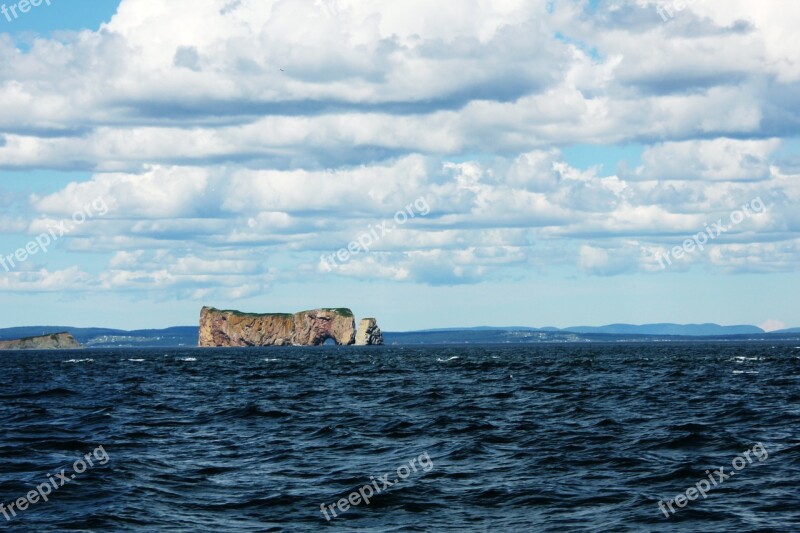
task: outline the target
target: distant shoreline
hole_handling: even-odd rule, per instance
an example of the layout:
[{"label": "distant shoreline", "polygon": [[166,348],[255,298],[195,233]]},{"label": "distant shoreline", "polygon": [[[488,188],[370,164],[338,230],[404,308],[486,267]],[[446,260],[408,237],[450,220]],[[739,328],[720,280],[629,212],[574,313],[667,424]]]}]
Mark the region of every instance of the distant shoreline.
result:
[{"label": "distant shoreline", "polygon": [[[581,344],[638,343],[759,342],[800,341],[800,331],[719,335],[692,335],[579,333],[551,328],[547,330],[488,328],[454,329],[383,333],[386,345],[407,345],[411,346],[430,345],[499,344],[555,344],[576,343]],[[198,326],[182,326],[160,329],[134,330],[130,331],[101,328],[74,328],[62,326],[44,327],[43,326],[0,329],[0,341],[12,340],[64,332],[70,332],[85,349],[98,348],[118,348],[125,347],[136,348],[151,347],[174,348],[193,348],[198,345]]]}]

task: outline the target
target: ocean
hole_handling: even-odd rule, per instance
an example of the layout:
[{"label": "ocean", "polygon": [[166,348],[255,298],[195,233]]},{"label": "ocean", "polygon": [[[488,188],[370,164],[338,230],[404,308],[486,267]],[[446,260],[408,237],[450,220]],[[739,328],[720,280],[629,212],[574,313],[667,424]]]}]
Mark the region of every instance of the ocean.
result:
[{"label": "ocean", "polygon": [[269,531],[800,531],[800,347],[793,343],[712,343],[482,345],[220,349],[122,349],[48,353],[0,353],[0,531],[264,532]]}]

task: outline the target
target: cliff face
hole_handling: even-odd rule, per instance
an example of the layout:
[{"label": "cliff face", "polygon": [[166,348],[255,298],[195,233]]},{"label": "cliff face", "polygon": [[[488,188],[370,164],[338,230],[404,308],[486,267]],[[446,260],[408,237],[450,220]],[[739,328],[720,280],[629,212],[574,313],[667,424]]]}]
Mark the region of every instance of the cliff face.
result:
[{"label": "cliff face", "polygon": [[252,314],[235,311],[221,311],[213,308],[205,307],[201,310],[199,338],[199,347],[223,347],[305,345],[320,345],[331,337],[337,344],[352,345],[355,339],[355,322],[352,312],[348,309],[319,309],[290,314]]},{"label": "cliff face", "polygon": [[70,333],[58,333],[54,334],[8,341],[0,341],[0,350],[45,350],[68,349],[80,349],[84,347],[80,345]]},{"label": "cliff face", "polygon": [[381,330],[377,325],[376,319],[372,318],[365,318],[360,321],[357,334],[356,335],[356,345],[383,345],[384,341]]},{"label": "cliff face", "polygon": [[294,315],[295,331],[293,344],[300,345],[317,345],[322,344],[329,338],[333,338],[338,345],[352,345],[355,340],[355,322],[353,314],[349,309],[329,310],[319,310],[301,312]]}]

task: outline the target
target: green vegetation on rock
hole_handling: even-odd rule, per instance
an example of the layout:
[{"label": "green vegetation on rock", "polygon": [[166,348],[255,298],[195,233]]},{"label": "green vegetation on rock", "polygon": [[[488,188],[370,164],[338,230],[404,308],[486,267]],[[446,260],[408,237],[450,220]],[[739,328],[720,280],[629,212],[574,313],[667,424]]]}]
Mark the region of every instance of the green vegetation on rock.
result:
[{"label": "green vegetation on rock", "polygon": [[55,333],[47,335],[32,336],[21,338],[16,340],[20,342],[31,341],[39,339],[49,338],[52,340],[57,340],[59,336],[64,335],[69,335],[69,332],[58,332],[60,333]]},{"label": "green vegetation on rock", "polygon": [[290,313],[248,313],[235,310],[221,310],[214,308],[209,308],[209,312],[222,313],[227,313],[235,316],[244,317],[273,317],[271,316],[286,318],[290,318],[294,315]]},{"label": "green vegetation on rock", "polygon": [[323,310],[328,311],[335,312],[345,317],[354,317],[354,315],[352,311],[348,308],[323,308]]},{"label": "green vegetation on rock", "polygon": [[[233,310],[221,310],[211,307],[207,311],[218,313],[227,313],[235,316],[244,317],[268,317],[273,316],[277,317],[290,318],[297,314],[308,313],[315,311],[316,310],[306,310],[299,313],[250,313]],[[332,312],[334,312],[346,318],[354,317],[353,312],[348,308],[321,308],[321,310]]]}]

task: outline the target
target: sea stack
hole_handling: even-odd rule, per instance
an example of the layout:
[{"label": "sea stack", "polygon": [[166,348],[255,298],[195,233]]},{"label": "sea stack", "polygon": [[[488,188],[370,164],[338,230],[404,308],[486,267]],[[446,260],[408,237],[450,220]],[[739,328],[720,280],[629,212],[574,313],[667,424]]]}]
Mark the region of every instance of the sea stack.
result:
[{"label": "sea stack", "polygon": [[355,320],[352,311],[346,308],[332,309],[328,308],[311,310],[292,314],[282,313],[258,314],[235,311],[223,311],[208,307],[203,307],[200,318],[199,347],[286,346],[290,345],[303,346],[322,345],[327,339],[333,339],[337,345],[352,345],[355,341]]},{"label": "sea stack", "polygon": [[383,345],[384,343],[382,333],[375,318],[363,318],[359,324],[355,344],[358,345]]}]

